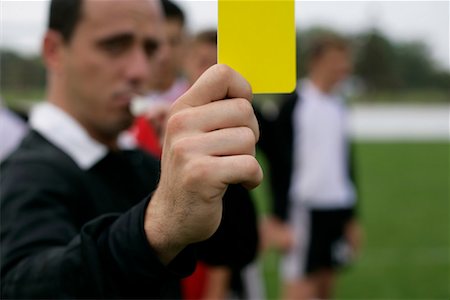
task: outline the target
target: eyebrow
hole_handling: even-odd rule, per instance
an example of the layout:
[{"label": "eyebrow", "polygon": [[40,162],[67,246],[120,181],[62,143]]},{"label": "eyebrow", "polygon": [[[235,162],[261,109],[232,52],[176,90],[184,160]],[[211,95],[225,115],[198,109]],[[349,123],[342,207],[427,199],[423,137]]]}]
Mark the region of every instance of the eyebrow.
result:
[{"label": "eyebrow", "polygon": [[[128,44],[132,42],[135,36],[131,33],[125,32],[123,33],[116,34],[102,38],[100,38],[96,43],[97,45],[102,46],[106,46],[110,44],[116,43],[123,44]],[[144,41],[144,46],[147,48],[156,49],[160,46],[161,42],[159,39],[155,38],[145,38]]]},{"label": "eyebrow", "polygon": [[128,43],[132,41],[133,39],[133,34],[125,32],[126,33],[122,33],[116,34],[99,39],[96,43],[97,45],[102,46],[107,46],[108,44],[120,42],[121,43]]}]

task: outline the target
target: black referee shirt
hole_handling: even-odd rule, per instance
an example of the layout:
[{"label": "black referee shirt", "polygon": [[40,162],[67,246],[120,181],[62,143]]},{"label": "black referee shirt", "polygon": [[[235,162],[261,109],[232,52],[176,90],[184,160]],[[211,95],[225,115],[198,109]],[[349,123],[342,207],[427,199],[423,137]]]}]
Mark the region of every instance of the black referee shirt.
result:
[{"label": "black referee shirt", "polygon": [[208,240],[186,248],[167,266],[162,265],[148,243],[143,227],[145,211],[150,194],[156,187],[159,176],[159,162],[140,150],[111,152],[87,170],[83,170],[69,156],[32,129],[15,153],[1,165],[0,185],[1,221],[1,298],[180,298],[179,279],[191,273],[195,265],[194,255],[208,264],[226,266],[238,271],[255,257],[257,249],[256,215],[248,192],[240,186],[230,185],[224,197],[222,221],[217,232]]}]

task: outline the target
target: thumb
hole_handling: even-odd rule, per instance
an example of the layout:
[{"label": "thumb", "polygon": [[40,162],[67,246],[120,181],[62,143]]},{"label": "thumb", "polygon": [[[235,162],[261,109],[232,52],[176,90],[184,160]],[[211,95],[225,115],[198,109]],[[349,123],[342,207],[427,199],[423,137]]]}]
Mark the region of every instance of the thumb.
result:
[{"label": "thumb", "polygon": [[172,114],[178,111],[186,108],[200,106],[212,102],[229,98],[242,98],[252,101],[252,90],[250,84],[237,72],[225,65],[215,65],[206,70],[202,75],[189,90],[176,101],[172,107]]}]

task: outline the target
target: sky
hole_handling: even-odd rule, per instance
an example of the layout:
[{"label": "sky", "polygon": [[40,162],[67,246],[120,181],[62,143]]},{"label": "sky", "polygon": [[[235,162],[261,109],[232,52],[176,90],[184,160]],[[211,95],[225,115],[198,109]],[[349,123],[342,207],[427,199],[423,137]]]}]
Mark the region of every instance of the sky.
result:
[{"label": "sky", "polygon": [[[305,29],[319,25],[333,28],[342,33],[357,33],[372,28],[376,28],[380,30],[391,39],[404,42],[417,40],[422,41],[426,44],[436,65],[442,68],[450,69],[449,50],[450,46],[449,27],[450,1],[344,1],[303,1],[296,1],[296,21],[298,28]],[[44,32],[48,16],[48,0],[0,0],[0,47],[13,49],[25,54],[37,54],[40,50],[40,42]],[[187,13],[188,28],[193,32],[217,26],[217,0],[175,0]]]}]

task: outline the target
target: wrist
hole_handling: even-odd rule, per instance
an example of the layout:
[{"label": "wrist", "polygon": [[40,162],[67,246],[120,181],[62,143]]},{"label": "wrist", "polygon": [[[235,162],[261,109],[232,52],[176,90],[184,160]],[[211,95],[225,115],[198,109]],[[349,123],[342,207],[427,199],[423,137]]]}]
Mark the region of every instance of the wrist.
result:
[{"label": "wrist", "polygon": [[146,234],[148,242],[163,264],[167,265],[188,245],[180,242],[179,238],[177,238],[176,231],[174,228],[174,224],[171,220],[171,214],[164,211],[158,203],[157,195],[153,195],[152,199],[150,200],[146,209],[146,214],[144,222],[144,230]]}]

